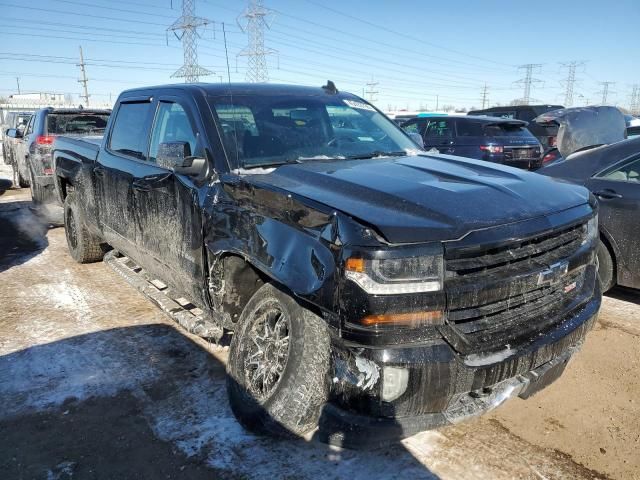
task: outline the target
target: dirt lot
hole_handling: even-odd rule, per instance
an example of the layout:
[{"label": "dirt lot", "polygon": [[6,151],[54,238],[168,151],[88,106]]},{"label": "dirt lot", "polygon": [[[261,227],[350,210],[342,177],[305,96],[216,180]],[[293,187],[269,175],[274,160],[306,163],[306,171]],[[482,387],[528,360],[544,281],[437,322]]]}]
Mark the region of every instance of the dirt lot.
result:
[{"label": "dirt lot", "polygon": [[3,314],[0,318],[0,473],[1,479],[142,478],[419,478],[501,479],[522,478],[640,478],[640,295],[619,290],[606,298],[598,325],[559,381],[529,401],[514,399],[487,416],[462,424],[415,436],[394,447],[369,452],[342,450],[309,441],[280,441],[255,436],[241,429],[231,413],[225,394],[225,351],[183,332],[146,299],[103,264],[77,265],[67,256],[63,229],[49,227],[30,210],[28,190],[13,190],[0,197],[0,290]]}]

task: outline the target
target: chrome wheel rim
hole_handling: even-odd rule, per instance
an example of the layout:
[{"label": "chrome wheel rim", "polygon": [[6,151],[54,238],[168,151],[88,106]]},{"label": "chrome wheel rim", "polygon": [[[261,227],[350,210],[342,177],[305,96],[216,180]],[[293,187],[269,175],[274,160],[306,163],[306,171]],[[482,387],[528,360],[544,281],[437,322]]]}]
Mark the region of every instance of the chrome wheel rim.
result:
[{"label": "chrome wheel rim", "polygon": [[251,395],[261,403],[267,400],[273,393],[281,380],[289,358],[290,338],[290,320],[288,315],[277,302],[269,302],[257,309],[254,314],[254,319],[248,332],[249,340],[244,362],[245,385]]}]

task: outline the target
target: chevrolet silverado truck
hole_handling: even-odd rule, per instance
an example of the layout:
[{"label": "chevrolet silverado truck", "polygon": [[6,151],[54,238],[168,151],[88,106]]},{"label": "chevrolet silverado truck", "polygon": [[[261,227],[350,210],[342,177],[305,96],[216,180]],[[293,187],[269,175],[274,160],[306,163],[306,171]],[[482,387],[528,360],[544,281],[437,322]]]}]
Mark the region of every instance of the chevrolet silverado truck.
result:
[{"label": "chevrolet silverado truck", "polygon": [[526,399],[558,378],[594,323],[601,303],[594,254],[598,236],[596,201],[585,188],[502,165],[420,151],[406,133],[364,99],[340,91],[330,82],[319,88],[264,84],[190,84],[128,90],[120,95],[103,137],[56,138],[54,146],[55,186],[65,209],[66,234],[70,256],[81,263],[101,260],[109,245],[201,309],[207,332],[232,332],[227,369],[229,402],[240,423],[256,431],[288,435],[314,434],[324,441],[347,446],[377,445],[479,414],[516,395]]}]

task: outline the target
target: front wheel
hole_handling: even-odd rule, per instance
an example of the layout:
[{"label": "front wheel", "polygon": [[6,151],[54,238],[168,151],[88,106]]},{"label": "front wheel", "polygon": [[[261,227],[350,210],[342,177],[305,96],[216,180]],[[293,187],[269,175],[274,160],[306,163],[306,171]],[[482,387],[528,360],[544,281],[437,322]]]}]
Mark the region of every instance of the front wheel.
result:
[{"label": "front wheel", "polygon": [[16,165],[15,167],[18,171],[18,183],[21,188],[27,188],[31,185],[30,184],[29,180],[24,178],[18,167],[16,161]]},{"label": "front wheel", "polygon": [[98,261],[102,259],[104,255],[104,251],[99,240],[86,229],[84,222],[84,217],[75,192],[71,192],[66,197],[64,203],[64,218],[65,234],[67,241],[69,252],[73,259],[79,263],[89,263]]},{"label": "front wheel", "polygon": [[257,291],[244,308],[230,346],[227,383],[229,398],[232,410],[243,425],[252,430],[279,435],[301,435],[317,427],[321,408],[327,399],[330,343],[327,325],[321,318],[298,304],[294,299],[271,284],[266,284]]},{"label": "front wheel", "polygon": [[598,273],[601,290],[604,293],[611,289],[615,283],[615,268],[613,259],[609,250],[602,240],[598,240],[598,244],[596,250],[598,266]]}]

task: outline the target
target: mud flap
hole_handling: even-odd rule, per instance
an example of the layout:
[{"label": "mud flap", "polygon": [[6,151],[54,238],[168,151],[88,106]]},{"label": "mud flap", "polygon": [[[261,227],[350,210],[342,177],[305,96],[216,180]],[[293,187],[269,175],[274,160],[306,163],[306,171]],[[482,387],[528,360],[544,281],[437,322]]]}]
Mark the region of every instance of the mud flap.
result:
[{"label": "mud flap", "polygon": [[159,280],[152,278],[139,266],[129,258],[120,254],[113,249],[105,255],[104,262],[124,278],[133,286],[159,307],[178,324],[192,334],[218,342],[223,337],[223,329],[204,317],[204,313],[188,301],[180,297],[173,298],[171,289]]}]

